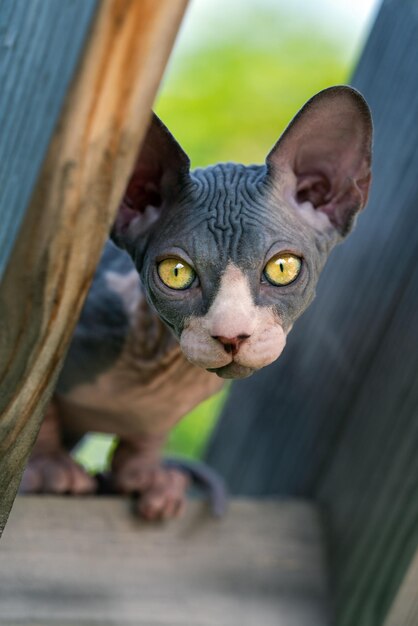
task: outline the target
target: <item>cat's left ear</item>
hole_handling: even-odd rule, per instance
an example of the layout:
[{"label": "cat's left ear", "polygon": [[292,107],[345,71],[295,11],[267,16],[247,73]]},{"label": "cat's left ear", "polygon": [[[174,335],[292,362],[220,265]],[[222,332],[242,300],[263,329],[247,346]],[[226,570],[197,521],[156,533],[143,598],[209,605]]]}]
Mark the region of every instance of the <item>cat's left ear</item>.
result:
[{"label": "cat's left ear", "polygon": [[130,251],[140,237],[146,233],[167,207],[175,201],[176,196],[189,177],[190,161],[186,154],[159,118],[152,112],[152,117],[124,196],[118,210],[117,216],[110,235],[117,245]]},{"label": "cat's left ear", "polygon": [[[287,197],[302,208],[310,207],[326,215],[333,226],[343,237],[350,231],[355,215],[366,205],[371,178],[371,162],[372,122],[369,107],[360,93],[348,86],[339,86],[325,89],[309,100],[294,118],[268,156],[266,162],[268,170],[267,176],[271,183],[283,189]],[[317,225],[323,224],[323,219],[314,220]]]}]

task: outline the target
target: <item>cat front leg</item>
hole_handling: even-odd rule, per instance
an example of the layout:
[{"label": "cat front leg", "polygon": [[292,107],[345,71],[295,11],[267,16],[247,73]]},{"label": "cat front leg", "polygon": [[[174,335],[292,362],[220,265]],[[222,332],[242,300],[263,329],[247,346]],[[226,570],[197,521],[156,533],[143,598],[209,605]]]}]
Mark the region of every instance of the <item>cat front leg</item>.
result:
[{"label": "cat front leg", "polygon": [[81,495],[95,492],[97,488],[96,480],[91,476],[77,463],[73,459],[62,443],[61,428],[59,416],[59,408],[54,398],[49,404],[36,441],[23,476],[20,487],[20,493],[40,493]]},{"label": "cat front leg", "polygon": [[120,493],[134,493],[140,495],[137,505],[137,511],[140,516],[150,521],[165,520],[178,517],[183,512],[186,501],[186,492],[190,482],[189,476],[178,468],[167,468],[163,466],[161,458],[161,450],[166,437],[159,435],[144,435],[134,438],[121,440],[117,447],[112,460],[111,466],[114,488]]}]

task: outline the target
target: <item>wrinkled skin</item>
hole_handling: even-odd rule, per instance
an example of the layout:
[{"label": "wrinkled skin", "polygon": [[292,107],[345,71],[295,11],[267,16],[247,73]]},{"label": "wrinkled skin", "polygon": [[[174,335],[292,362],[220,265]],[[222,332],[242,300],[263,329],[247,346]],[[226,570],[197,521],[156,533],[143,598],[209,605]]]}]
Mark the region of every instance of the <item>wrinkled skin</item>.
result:
[{"label": "wrinkled skin", "polygon": [[[64,444],[91,430],[116,433],[121,439],[112,462],[112,481],[117,492],[141,492],[140,513],[148,519],[172,518],[182,512],[188,479],[178,470],[161,468],[159,451],[170,429],[193,406],[219,389],[224,378],[243,378],[279,358],[292,326],[314,298],[317,281],[332,248],[348,234],[357,213],[365,206],[369,189],[372,129],[369,109],[361,96],[349,87],[337,87],[322,91],[305,105],[270,152],[263,166],[246,166],[228,163],[190,172],[188,157],[155,115],[152,120],[111,234],[119,249],[108,243],[81,317],[53,401],[23,481],[23,490],[84,493],[95,489],[94,481],[69,459]],[[299,272],[288,285],[272,284],[266,269],[269,261],[288,253],[299,260]],[[174,259],[189,268],[191,279],[185,288],[177,289],[163,282],[159,265],[166,259]]]}]

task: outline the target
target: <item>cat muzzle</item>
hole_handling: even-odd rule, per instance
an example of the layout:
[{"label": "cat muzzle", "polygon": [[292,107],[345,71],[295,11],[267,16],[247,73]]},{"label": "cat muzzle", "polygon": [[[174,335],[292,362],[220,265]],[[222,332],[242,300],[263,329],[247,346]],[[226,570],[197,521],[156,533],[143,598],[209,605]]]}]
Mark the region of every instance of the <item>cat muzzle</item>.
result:
[{"label": "cat muzzle", "polygon": [[205,328],[201,325],[194,323],[184,330],[180,339],[180,345],[187,359],[195,365],[214,373],[223,378],[243,378],[249,376],[255,371],[270,364],[278,358],[283,350],[286,340],[286,335],[280,324],[271,325],[251,335],[238,335],[234,337],[209,334]]}]

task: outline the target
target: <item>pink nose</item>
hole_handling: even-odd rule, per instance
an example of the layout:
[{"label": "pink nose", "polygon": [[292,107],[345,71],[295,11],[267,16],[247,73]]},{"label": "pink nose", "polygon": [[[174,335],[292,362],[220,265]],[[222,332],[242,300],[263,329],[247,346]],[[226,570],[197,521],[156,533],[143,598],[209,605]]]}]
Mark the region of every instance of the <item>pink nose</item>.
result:
[{"label": "pink nose", "polygon": [[230,338],[222,336],[211,336],[217,340],[223,345],[226,352],[235,356],[238,352],[243,342],[251,336],[246,334],[245,334],[241,334],[237,336]]}]

